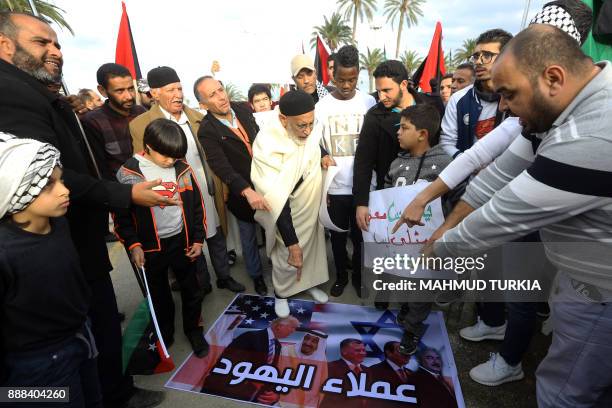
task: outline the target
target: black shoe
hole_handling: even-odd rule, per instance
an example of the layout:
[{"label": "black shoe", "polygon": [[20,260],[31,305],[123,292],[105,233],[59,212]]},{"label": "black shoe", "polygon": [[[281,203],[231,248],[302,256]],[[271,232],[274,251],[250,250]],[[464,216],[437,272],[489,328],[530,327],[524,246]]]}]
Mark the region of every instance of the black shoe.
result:
[{"label": "black shoe", "polygon": [[105,236],[105,242],[108,243],[117,242],[118,240],[118,239],[115,234],[108,232]]},{"label": "black shoe", "polygon": [[199,329],[188,334],[187,333],[187,337],[195,355],[199,358],[203,358],[208,354],[209,350],[209,345],[205,338],[203,334]]},{"label": "black shoe", "polygon": [[217,288],[222,289],[227,289],[233,292],[237,293],[242,292],[245,290],[245,286],[240,283],[236,281],[231,277],[227,277],[229,278],[217,280]]},{"label": "black shoe", "polygon": [[416,353],[419,342],[421,337],[408,331],[404,331],[400,344],[399,348],[399,352],[404,355],[410,356]]},{"label": "black shoe", "polygon": [[409,310],[407,306],[403,303],[396,317],[396,322],[399,326],[404,327],[405,322],[405,318]]},{"label": "black shoe", "polygon": [[143,389],[135,387],[134,394],[125,403],[120,405],[121,408],[151,408],[157,406],[162,403],[165,397],[165,393],[161,391],[156,391]]},{"label": "black shoe", "polygon": [[344,290],[344,289],[348,283],[348,280],[336,280],[330,291],[331,296],[336,297],[337,297],[341,296]]},{"label": "black shoe", "polygon": [[234,250],[230,250],[229,252],[228,250],[228,263],[231,267],[232,266],[236,263],[237,255],[235,251]]},{"label": "black shoe", "polygon": [[389,302],[383,301],[375,301],[374,305],[377,310],[387,310],[389,306]]},{"label": "black shoe", "polygon": [[266,296],[268,291],[268,289],[264,280],[263,276],[260,276],[254,279],[254,285],[256,293],[261,296]]}]

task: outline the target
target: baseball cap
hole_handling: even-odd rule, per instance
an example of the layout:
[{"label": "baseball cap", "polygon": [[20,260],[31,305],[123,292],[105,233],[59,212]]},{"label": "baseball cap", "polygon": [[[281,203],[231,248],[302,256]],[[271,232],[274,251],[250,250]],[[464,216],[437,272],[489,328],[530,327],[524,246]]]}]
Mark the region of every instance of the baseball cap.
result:
[{"label": "baseball cap", "polygon": [[299,54],[292,58],[291,63],[291,70],[292,76],[297,76],[300,71],[305,68],[313,71],[315,70],[314,63],[311,57],[304,54]]}]

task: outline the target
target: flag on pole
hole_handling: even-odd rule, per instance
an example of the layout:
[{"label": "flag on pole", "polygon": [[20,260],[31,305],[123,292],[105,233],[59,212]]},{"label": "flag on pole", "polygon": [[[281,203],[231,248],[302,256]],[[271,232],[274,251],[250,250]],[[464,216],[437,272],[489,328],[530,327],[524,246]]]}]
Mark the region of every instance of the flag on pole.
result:
[{"label": "flag on pole", "polygon": [[316,52],[314,64],[317,71],[317,80],[325,85],[327,85],[330,79],[328,74],[327,65],[330,54],[322,39],[317,35]]},{"label": "flag on pole", "polygon": [[413,75],[413,83],[420,88],[423,92],[430,93],[439,90],[432,90],[429,82],[431,78],[436,78],[438,82],[438,89],[442,76],[445,75],[445,68],[444,57],[442,47],[442,27],[440,22],[437,22],[434,34],[428,55]]},{"label": "flag on pole", "polygon": [[122,2],[122,13],[117,41],[115,62],[126,67],[131,72],[133,80],[137,80],[142,78],[135,46],[132,33],[128,15],[127,14],[125,2]]},{"label": "flag on pole", "polygon": [[168,352],[160,332],[148,286],[147,280],[144,268],[141,271],[146,293],[146,298],[142,301],[128,325],[123,336],[123,345],[122,349],[123,361],[123,369],[125,373],[132,375],[149,375],[172,371],[175,366],[173,361]]}]

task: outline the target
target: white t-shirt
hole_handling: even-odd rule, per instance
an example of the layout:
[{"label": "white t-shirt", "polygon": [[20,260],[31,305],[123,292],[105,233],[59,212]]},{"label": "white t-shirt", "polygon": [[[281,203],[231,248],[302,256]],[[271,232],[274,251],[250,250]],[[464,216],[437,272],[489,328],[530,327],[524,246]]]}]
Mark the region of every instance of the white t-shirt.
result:
[{"label": "white t-shirt", "polygon": [[[154,188],[157,193],[168,198],[178,198],[178,186],[176,178],[176,170],[174,166],[167,168],[161,167],[139,154],[133,156],[138,160],[140,169],[143,175],[147,181],[162,179],[161,185]],[[154,206],[153,211],[155,218],[155,224],[159,238],[166,238],[171,237],[181,232],[183,228],[183,224],[182,211],[180,206]]]},{"label": "white t-shirt", "polygon": [[[376,102],[371,95],[357,90],[354,97],[349,100],[340,100],[330,94],[319,100],[315,108],[315,116],[318,123],[317,129],[322,135],[321,144],[334,159],[340,170],[332,182],[328,192],[333,195],[352,195],[354,157],[365,114]],[[375,176],[371,182],[375,185]]]},{"label": "white t-shirt", "polygon": [[217,232],[217,228],[220,224],[217,213],[213,197],[209,193],[203,166],[195,140],[196,135],[193,135],[186,115],[183,111],[178,121],[169,113],[160,107],[160,109],[166,118],[180,125],[186,136],[188,147],[185,159],[194,172],[203,200],[206,214],[207,234],[207,238],[214,236]]}]

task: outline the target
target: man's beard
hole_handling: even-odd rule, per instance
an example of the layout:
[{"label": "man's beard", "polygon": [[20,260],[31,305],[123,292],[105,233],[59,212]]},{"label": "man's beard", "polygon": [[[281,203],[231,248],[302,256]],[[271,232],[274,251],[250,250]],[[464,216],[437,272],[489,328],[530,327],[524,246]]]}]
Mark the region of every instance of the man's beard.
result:
[{"label": "man's beard", "polygon": [[61,65],[57,74],[53,74],[46,70],[43,60],[44,60],[45,56],[40,60],[35,60],[37,59],[22,47],[16,43],[16,50],[13,59],[13,64],[18,68],[29,74],[45,85],[61,82],[62,76]]},{"label": "man's beard", "polygon": [[399,107],[403,98],[403,92],[401,88],[399,89],[399,93],[397,97],[393,102],[393,107]]},{"label": "man's beard", "polygon": [[551,127],[558,115],[554,111],[554,110],[546,101],[538,89],[534,87],[533,99],[530,110],[535,123],[527,123],[527,131],[530,133],[542,133],[548,131]]}]

